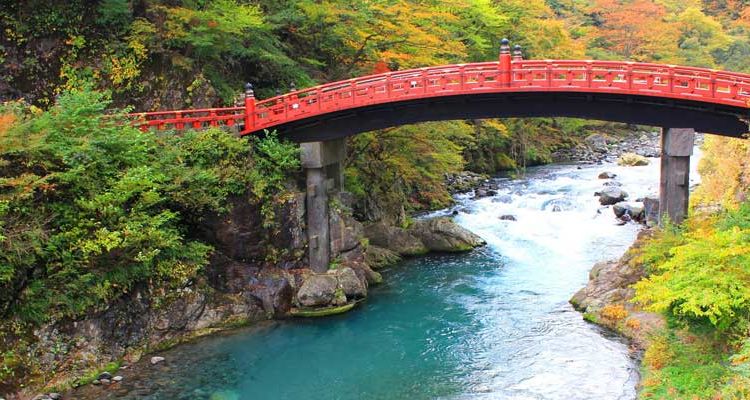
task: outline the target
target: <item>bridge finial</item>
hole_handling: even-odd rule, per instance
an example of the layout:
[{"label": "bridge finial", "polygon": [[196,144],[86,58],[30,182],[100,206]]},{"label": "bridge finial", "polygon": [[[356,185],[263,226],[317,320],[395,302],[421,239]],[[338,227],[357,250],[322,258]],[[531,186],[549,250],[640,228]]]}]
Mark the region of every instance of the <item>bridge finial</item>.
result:
[{"label": "bridge finial", "polygon": [[522,47],[518,44],[514,46],[513,56],[513,60],[517,60],[518,61],[523,60],[523,56]]},{"label": "bridge finial", "polygon": [[251,83],[247,82],[245,85],[245,97],[248,98],[254,98],[254,93],[253,86]]},{"label": "bridge finial", "polygon": [[510,50],[509,41],[507,38],[503,38],[501,41],[500,52],[500,54],[510,54]]}]

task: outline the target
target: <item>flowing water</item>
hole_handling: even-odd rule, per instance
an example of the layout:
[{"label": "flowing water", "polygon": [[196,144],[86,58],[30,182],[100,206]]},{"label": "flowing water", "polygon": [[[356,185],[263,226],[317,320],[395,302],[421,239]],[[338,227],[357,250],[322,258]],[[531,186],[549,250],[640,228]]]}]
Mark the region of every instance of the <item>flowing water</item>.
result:
[{"label": "flowing water", "polygon": [[[168,361],[154,367],[147,364],[122,372],[126,376],[119,389],[98,391],[95,397],[84,396],[94,388],[80,393],[85,398],[170,399],[413,399],[581,399],[604,400],[635,399],[638,378],[637,363],[621,340],[584,321],[566,301],[587,282],[588,272],[595,262],[619,257],[633,241],[639,227],[633,224],[617,227],[611,209],[601,209],[593,193],[602,187],[596,175],[603,170],[615,172],[632,199],[658,191],[658,159],[649,166],[624,168],[610,165],[590,167],[550,166],[530,170],[524,179],[499,179],[499,195],[479,200],[459,198],[457,222],[485,238],[487,247],[462,255],[436,255],[406,261],[383,272],[385,284],[372,288],[368,300],[348,314],[326,318],[272,322],[179,346],[162,354]],[[501,221],[499,215],[512,214],[518,221]],[[552,212],[556,204],[562,211]]]}]

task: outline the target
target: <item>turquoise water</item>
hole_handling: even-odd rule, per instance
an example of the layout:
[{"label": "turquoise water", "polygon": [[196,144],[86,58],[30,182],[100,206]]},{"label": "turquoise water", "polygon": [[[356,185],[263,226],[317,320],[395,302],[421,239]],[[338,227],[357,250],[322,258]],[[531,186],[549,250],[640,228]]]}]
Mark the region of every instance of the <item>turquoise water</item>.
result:
[{"label": "turquoise water", "polygon": [[[623,400],[636,398],[637,366],[624,342],[587,323],[566,302],[587,281],[587,273],[595,261],[618,257],[632,242],[639,228],[635,225],[617,226],[609,209],[601,210],[592,194],[602,186],[595,176],[605,168],[617,172],[632,198],[654,191],[658,185],[657,161],[648,167],[626,169],[613,166],[578,169],[565,165],[536,169],[524,180],[499,180],[501,188],[497,197],[478,200],[459,199],[457,221],[487,239],[487,247],[462,255],[438,255],[409,260],[384,271],[385,284],[372,288],[368,300],[351,312],[335,317],[272,322],[184,345],[161,354],[167,361],[154,367],[145,362],[122,372],[126,379],[119,387],[106,390],[91,387],[80,392],[80,398],[175,399],[498,399]],[[499,215],[514,214],[519,221],[499,221]],[[562,207],[562,212],[551,212],[554,203]]]}]

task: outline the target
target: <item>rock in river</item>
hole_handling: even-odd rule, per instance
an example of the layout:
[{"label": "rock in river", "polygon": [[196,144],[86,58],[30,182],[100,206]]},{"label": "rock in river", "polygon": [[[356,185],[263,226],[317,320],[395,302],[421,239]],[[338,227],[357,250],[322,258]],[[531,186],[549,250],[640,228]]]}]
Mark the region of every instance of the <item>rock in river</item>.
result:
[{"label": "rock in river", "polygon": [[297,293],[297,297],[301,305],[308,307],[323,306],[329,305],[334,299],[336,292],[338,282],[335,276],[327,274],[310,274],[305,280]]},{"label": "rock in river", "polygon": [[610,187],[612,186],[603,188],[601,192],[598,192],[599,200],[601,205],[612,205],[622,201],[629,195],[624,191],[616,187]]},{"label": "rock in river", "polygon": [[365,235],[371,244],[388,249],[400,255],[404,256],[425,254],[428,250],[420,240],[409,232],[402,228],[388,225],[382,222],[380,222],[367,226],[364,231]]},{"label": "rock in river", "polygon": [[336,270],[335,274],[338,280],[338,283],[343,290],[348,300],[349,299],[357,299],[367,297],[367,288],[364,282],[360,279],[352,268],[345,267]]},{"label": "rock in river", "polygon": [[644,207],[642,203],[620,202],[613,205],[613,212],[617,218],[621,218],[626,215],[630,216],[633,220],[642,220],[644,212]]},{"label": "rock in river", "polygon": [[416,221],[410,230],[430,251],[445,252],[456,252],[467,251],[487,243],[477,235],[453,222],[450,218],[443,217],[433,219]]}]

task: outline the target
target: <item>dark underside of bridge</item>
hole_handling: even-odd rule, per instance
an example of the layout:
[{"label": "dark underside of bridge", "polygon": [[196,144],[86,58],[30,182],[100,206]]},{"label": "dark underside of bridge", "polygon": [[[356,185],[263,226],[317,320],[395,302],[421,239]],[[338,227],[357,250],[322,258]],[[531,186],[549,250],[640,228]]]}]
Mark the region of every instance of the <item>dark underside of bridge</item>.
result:
[{"label": "dark underside of bridge", "polygon": [[327,114],[292,122],[275,127],[282,137],[298,142],[325,141],[383,128],[429,121],[520,117],[570,117],[663,127],[692,128],[699,132],[710,133],[739,138],[749,130],[746,121],[750,115],[746,109],[694,101],[678,100],[646,96],[565,92],[529,92],[525,93],[479,94],[421,99],[370,106]]}]

